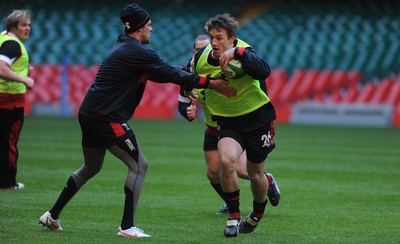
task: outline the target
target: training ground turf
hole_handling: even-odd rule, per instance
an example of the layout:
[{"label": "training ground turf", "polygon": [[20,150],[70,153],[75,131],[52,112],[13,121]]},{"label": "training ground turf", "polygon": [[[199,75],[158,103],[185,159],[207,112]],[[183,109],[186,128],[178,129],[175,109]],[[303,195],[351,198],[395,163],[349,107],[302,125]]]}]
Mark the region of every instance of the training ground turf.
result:
[{"label": "training ground turf", "polygon": [[[275,139],[277,146],[268,159],[267,171],[273,173],[281,190],[281,202],[277,208],[268,205],[264,217],[255,232],[247,235],[239,234],[237,238],[228,239],[222,234],[227,217],[214,214],[223,205],[206,179],[202,148],[204,124],[200,122],[178,121],[131,121],[130,123],[149,162],[149,166],[137,212],[136,225],[154,237],[131,241],[153,243],[350,243],[400,243],[400,129],[384,128],[308,126],[277,124]],[[70,174],[82,164],[79,124],[76,118],[61,118],[27,117],[24,125],[19,144],[20,154],[17,179],[25,184],[26,188],[18,191],[0,191],[0,243],[126,243],[130,241],[116,235],[120,222],[124,200],[123,187],[127,170],[122,163],[108,153],[102,171],[84,186],[64,210],[61,217],[62,232],[48,232],[38,224],[38,218],[53,205]],[[244,218],[251,209],[252,203],[248,181],[241,181],[241,209]]]}]

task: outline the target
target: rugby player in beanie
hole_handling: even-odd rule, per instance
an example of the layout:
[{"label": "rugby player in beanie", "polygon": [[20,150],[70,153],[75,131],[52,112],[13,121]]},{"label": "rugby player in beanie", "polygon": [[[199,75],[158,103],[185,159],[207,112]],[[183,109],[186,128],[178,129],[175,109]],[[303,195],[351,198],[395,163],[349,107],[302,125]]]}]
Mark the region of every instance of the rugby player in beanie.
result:
[{"label": "rugby player in beanie", "polygon": [[[102,62],[93,83],[89,88],[79,110],[78,116],[82,134],[83,165],[71,174],[59,197],[51,209],[43,214],[39,219],[39,223],[52,230],[62,230],[59,220],[62,210],[84,184],[101,170],[106,152],[110,152],[127,166],[128,172],[124,186],[125,199],[122,219],[117,232],[118,236],[133,237],[151,237],[135,225],[135,215],[148,164],[136,137],[128,122],[132,117],[136,108],[139,104],[149,80],[159,83],[170,82],[184,87],[190,99],[195,99],[196,95],[191,92],[194,88],[210,88],[228,97],[236,96],[236,90],[229,86],[227,81],[220,79],[212,79],[187,72],[162,60],[155,51],[145,45],[149,43],[152,30],[150,15],[135,2],[125,6],[121,12],[120,17],[125,29],[125,34],[120,36]],[[79,225],[78,221],[75,225]]]},{"label": "rugby player in beanie", "polygon": [[126,34],[129,34],[134,32],[145,25],[150,19],[150,16],[147,11],[141,8],[138,4],[134,3],[131,4],[128,5],[127,4],[121,12],[120,17],[124,25]]}]

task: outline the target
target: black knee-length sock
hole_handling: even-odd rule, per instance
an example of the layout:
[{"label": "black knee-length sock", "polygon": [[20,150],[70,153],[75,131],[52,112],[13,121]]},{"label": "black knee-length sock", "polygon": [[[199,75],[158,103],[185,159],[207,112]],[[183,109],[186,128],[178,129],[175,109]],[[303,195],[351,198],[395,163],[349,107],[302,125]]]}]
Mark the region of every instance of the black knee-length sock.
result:
[{"label": "black knee-length sock", "polygon": [[130,228],[134,225],[132,215],[133,217],[134,196],[133,192],[127,187],[125,185],[124,189],[125,195],[125,199],[123,216],[121,224],[121,229],[125,230]]},{"label": "black knee-length sock", "polygon": [[223,200],[224,200],[224,194],[222,189],[221,184],[212,184],[211,182],[211,184],[214,189]]},{"label": "black knee-length sock", "polygon": [[66,205],[78,191],[78,189],[72,177],[73,176],[70,176],[65,186],[56,202],[49,212],[50,212],[53,219],[58,219],[61,212]]}]

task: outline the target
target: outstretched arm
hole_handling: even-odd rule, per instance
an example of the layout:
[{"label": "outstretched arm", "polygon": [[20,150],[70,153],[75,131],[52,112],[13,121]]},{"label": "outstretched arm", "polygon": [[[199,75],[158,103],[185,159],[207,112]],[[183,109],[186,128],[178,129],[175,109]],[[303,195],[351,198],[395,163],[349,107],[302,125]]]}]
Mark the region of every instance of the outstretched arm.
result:
[{"label": "outstretched arm", "polygon": [[212,79],[214,80],[210,80],[210,82],[208,88],[213,90],[229,98],[232,97],[236,96],[236,89],[232,88],[234,87],[229,86],[229,81],[228,81],[221,79]]}]

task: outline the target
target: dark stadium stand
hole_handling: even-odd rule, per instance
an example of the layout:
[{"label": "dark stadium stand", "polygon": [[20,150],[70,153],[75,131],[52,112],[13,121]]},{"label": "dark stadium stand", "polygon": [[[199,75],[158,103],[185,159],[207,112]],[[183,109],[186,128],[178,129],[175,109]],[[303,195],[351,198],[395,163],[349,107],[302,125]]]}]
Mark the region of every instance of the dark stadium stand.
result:
[{"label": "dark stadium stand", "polygon": [[384,77],[392,73],[397,73],[400,66],[400,44],[399,40],[400,22],[398,16],[400,5],[397,1],[301,1],[292,0],[290,1],[278,1],[269,9],[254,19],[246,21],[239,32],[239,36],[252,36],[253,45],[259,52],[263,53],[273,67],[282,68],[290,72],[299,68],[310,68],[320,70],[349,70],[361,71],[366,81],[370,80],[376,77]]},{"label": "dark stadium stand", "polygon": [[[271,98],[278,109],[278,122],[289,122],[292,105],[297,103],[312,102],[322,104],[386,104],[394,107],[393,124],[400,127],[400,44],[399,40],[400,26],[400,2],[392,0],[372,0],[324,1],[306,0],[240,1],[235,4],[228,0],[217,1],[205,0],[184,0],[166,1],[145,0],[137,2],[150,12],[153,22],[153,29],[151,47],[159,53],[162,58],[176,65],[186,64],[191,55],[193,38],[204,31],[204,21],[218,13],[229,12],[240,20],[238,36],[251,44],[273,69],[271,76],[267,81]],[[26,44],[35,68],[34,76],[37,82],[35,89],[28,93],[28,100],[34,103],[59,103],[62,65],[63,60],[68,63],[69,102],[75,112],[94,77],[99,64],[107,51],[122,30],[119,18],[120,9],[129,1],[80,1],[76,0],[64,1],[30,0],[32,1],[8,1],[0,6],[0,16],[5,16],[13,9],[22,7],[32,9],[34,16],[31,37]],[[173,118],[175,114],[176,99],[172,96],[165,96],[162,100],[149,99],[159,86],[154,84],[150,85],[137,113],[138,117],[152,117],[142,106],[163,106],[170,111],[162,118]],[[177,92],[176,88],[171,84],[170,92]]]}]

